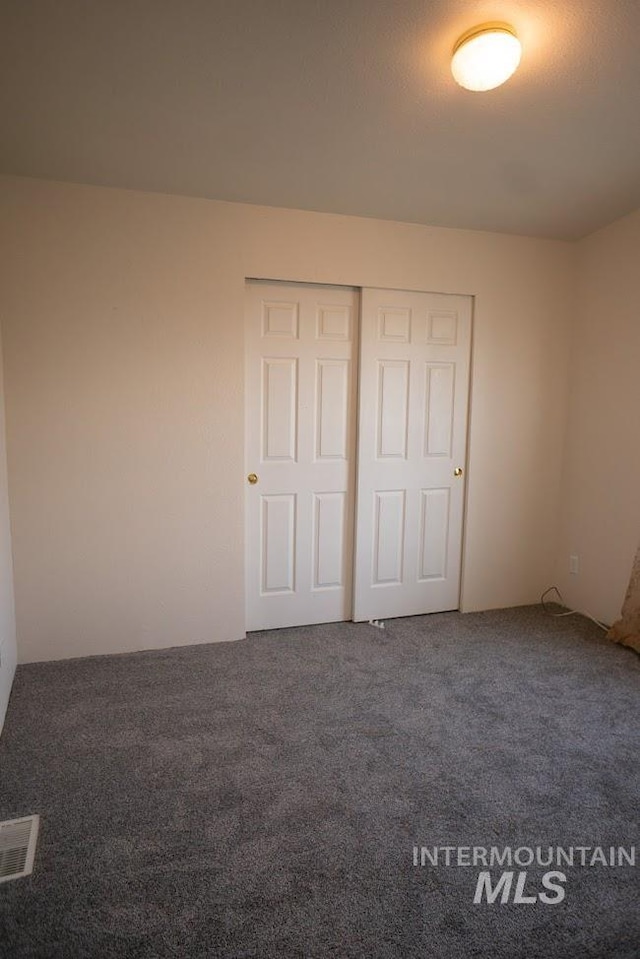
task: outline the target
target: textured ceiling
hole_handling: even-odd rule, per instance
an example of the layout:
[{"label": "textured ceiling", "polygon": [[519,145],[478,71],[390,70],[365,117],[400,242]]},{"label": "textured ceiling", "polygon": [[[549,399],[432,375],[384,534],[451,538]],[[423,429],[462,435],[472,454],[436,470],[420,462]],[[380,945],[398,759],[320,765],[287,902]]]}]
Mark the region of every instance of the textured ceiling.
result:
[{"label": "textured ceiling", "polygon": [[[154,191],[450,226],[575,239],[640,206],[640,0],[279,0],[4,0],[0,7],[0,172]],[[459,34],[479,22],[498,19],[513,23],[524,44],[522,67],[506,86],[482,95],[457,88],[449,72],[450,51]]]}]

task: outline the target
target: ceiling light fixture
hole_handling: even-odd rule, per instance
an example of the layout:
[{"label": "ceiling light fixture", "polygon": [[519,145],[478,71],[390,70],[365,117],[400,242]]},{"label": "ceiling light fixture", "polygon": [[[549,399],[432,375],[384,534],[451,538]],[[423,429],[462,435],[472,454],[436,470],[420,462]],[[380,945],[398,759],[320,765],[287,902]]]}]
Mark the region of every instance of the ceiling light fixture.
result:
[{"label": "ceiling light fixture", "polygon": [[461,36],[455,45],[451,65],[452,73],[457,83],[466,89],[474,91],[484,91],[496,88],[510,78],[519,65],[521,56],[521,45],[512,27],[503,23],[486,23],[470,30]]}]

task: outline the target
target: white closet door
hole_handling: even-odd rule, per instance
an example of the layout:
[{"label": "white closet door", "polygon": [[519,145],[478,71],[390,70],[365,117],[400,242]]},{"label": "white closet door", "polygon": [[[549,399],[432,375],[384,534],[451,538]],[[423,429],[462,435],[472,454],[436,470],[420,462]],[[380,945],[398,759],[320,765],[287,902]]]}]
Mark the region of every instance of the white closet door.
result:
[{"label": "white closet door", "polygon": [[[359,296],[353,289],[257,282],[246,284],[246,558],[247,630],[255,630],[351,619],[352,609],[353,526],[355,482],[356,360]],[[253,484],[249,480],[250,473],[258,478]]]},{"label": "white closet door", "polygon": [[368,289],[362,290],[357,501],[354,620],[363,620],[412,615],[454,609],[459,606],[471,326],[471,297]]}]

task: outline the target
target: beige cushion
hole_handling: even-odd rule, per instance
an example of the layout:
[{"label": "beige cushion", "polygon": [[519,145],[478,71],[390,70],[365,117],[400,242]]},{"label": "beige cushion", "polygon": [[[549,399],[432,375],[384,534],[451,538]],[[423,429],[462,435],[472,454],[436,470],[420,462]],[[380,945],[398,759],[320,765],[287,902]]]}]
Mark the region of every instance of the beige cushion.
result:
[{"label": "beige cushion", "polygon": [[640,549],[639,547],[632,569],[629,585],[622,610],[621,618],[613,624],[607,635],[611,640],[629,646],[640,653]]}]

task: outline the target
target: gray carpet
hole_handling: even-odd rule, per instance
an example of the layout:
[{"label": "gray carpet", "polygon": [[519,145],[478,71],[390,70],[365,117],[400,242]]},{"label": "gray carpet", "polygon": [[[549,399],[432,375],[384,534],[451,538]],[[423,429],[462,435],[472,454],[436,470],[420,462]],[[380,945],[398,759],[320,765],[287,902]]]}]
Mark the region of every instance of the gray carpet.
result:
[{"label": "gray carpet", "polygon": [[[536,607],[467,615],[449,614],[389,621],[384,632],[367,625],[343,624],[256,634],[241,642],[20,667],[0,745],[0,820],[37,812],[43,820],[33,877],[0,885],[0,955],[14,959],[202,959],[206,957],[430,959],[575,959],[640,956],[637,867],[569,867],[561,904],[472,904],[479,868],[413,866],[412,846],[631,846],[637,844],[639,657],[607,642],[596,626],[581,618],[553,619]],[[528,869],[526,895],[539,891],[543,867]]]}]

